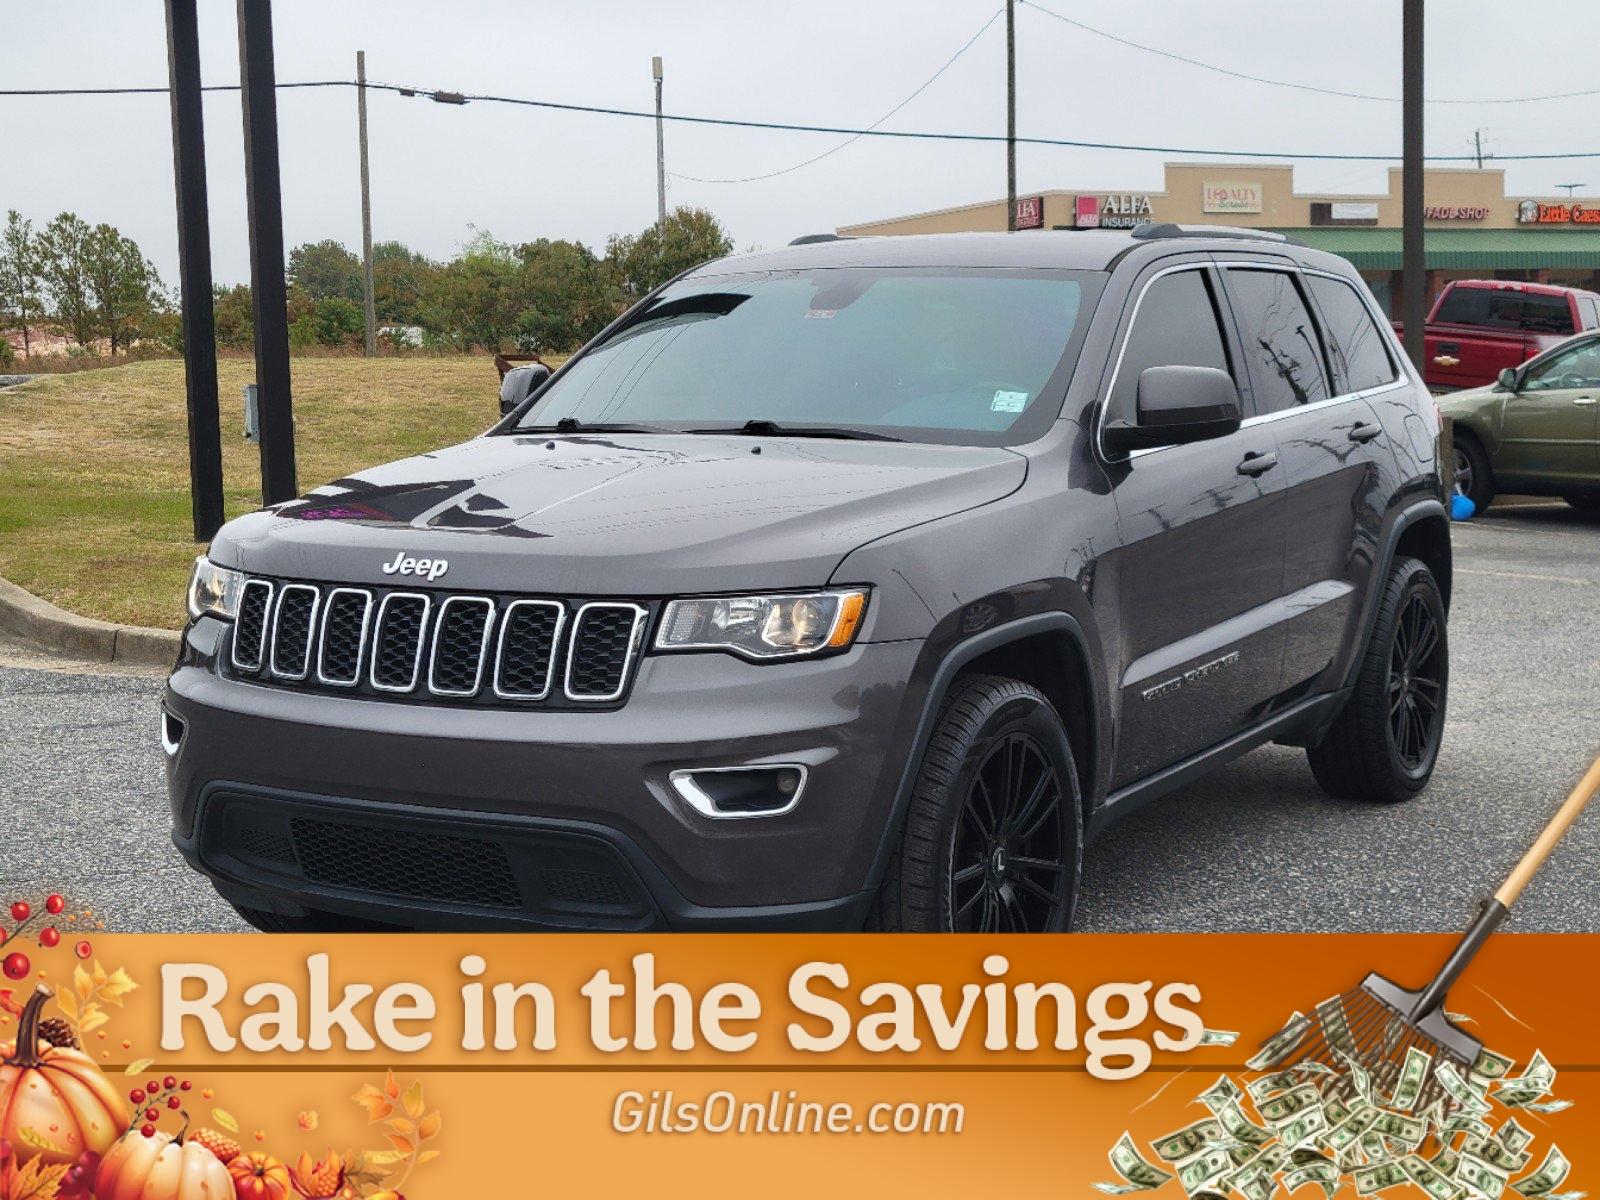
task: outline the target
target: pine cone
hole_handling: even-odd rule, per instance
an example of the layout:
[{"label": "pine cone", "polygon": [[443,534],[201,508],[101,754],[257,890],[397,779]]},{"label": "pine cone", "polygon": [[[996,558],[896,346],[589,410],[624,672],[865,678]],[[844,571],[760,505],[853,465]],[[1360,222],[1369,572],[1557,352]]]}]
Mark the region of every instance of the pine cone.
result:
[{"label": "pine cone", "polygon": [[67,1020],[57,1017],[42,1019],[38,1024],[37,1033],[40,1038],[59,1048],[78,1049],[80,1044]]}]

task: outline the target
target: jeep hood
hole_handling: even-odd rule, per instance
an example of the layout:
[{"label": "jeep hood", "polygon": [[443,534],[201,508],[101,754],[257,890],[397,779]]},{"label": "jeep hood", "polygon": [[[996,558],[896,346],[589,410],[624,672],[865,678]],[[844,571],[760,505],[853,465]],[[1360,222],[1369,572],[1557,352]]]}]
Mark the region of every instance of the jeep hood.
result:
[{"label": "jeep hood", "polygon": [[280,578],[417,585],[417,579],[381,571],[399,555],[448,560],[448,570],[431,587],[584,596],[623,596],[820,586],[850,551],[887,534],[1000,499],[1020,487],[1027,469],[1024,457],[1004,448],[736,436],[610,435],[491,436],[364,471],[319,488],[300,500],[230,522],[219,534],[209,554],[218,564]]}]

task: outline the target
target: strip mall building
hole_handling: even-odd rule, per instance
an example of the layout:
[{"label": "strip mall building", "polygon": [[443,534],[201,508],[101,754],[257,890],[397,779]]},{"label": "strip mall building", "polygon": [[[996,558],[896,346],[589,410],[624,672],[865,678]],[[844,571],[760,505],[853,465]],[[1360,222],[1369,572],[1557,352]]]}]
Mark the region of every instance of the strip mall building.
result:
[{"label": "strip mall building", "polygon": [[[1357,267],[1387,311],[1398,312],[1401,304],[1401,170],[1390,168],[1388,193],[1372,195],[1314,195],[1295,192],[1291,165],[1167,163],[1164,191],[1064,190],[1018,196],[1017,227],[1022,230],[1085,230],[1132,227],[1148,222],[1249,226],[1289,233],[1310,246],[1342,255]],[[1483,278],[1564,284],[1600,291],[1600,199],[1506,196],[1501,169],[1431,169],[1426,172],[1426,261],[1429,301],[1451,279]],[[840,235],[857,236],[1005,230],[1006,202],[1002,199],[839,228]]]}]

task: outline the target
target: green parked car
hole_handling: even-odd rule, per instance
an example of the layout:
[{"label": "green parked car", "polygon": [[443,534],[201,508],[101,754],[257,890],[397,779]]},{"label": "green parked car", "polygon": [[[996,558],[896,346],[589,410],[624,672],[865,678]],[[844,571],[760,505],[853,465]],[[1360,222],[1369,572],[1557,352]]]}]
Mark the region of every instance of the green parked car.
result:
[{"label": "green parked car", "polygon": [[1516,368],[1503,369],[1495,385],[1455,393],[1439,400],[1439,408],[1453,423],[1456,486],[1483,512],[1498,492],[1559,496],[1583,511],[1600,513],[1600,333],[1577,335]]}]

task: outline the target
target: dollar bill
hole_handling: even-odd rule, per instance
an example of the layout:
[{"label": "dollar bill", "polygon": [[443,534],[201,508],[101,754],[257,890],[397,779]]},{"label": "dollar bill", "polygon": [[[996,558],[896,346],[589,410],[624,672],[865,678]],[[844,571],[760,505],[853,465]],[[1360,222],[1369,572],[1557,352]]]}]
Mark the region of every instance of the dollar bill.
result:
[{"label": "dollar bill", "polygon": [[1276,1188],[1276,1181],[1271,1173],[1259,1166],[1249,1166],[1229,1177],[1227,1182],[1230,1190],[1239,1192],[1249,1200],[1269,1200]]},{"label": "dollar bill", "polygon": [[1465,1112],[1459,1112],[1448,1118],[1440,1129],[1441,1139],[1449,1140],[1463,1134],[1488,1138],[1492,1131],[1488,1123]]},{"label": "dollar bill", "polygon": [[1292,1119],[1309,1108],[1320,1108],[1320,1093],[1315,1085],[1307,1083],[1265,1100],[1257,1105],[1258,1110],[1263,1118],[1276,1127]]},{"label": "dollar bill", "polygon": [[1315,1013],[1321,1023],[1324,1034],[1330,1046],[1341,1053],[1354,1056],[1357,1052],[1356,1044],[1351,1032],[1341,998],[1334,997],[1316,1006]]},{"label": "dollar bill", "polygon": [[1565,1180],[1570,1171],[1570,1164],[1559,1148],[1552,1145],[1541,1164],[1536,1171],[1513,1184],[1514,1190],[1524,1196],[1542,1196],[1550,1192]]},{"label": "dollar bill", "polygon": [[1322,1188],[1326,1198],[1331,1198],[1342,1182],[1342,1175],[1338,1166],[1326,1159],[1315,1162],[1309,1162],[1287,1173],[1283,1179],[1283,1185],[1291,1193],[1308,1183],[1318,1183]]},{"label": "dollar bill", "polygon": [[1429,1162],[1414,1154],[1410,1154],[1400,1160],[1400,1165],[1413,1182],[1435,1200],[1452,1200],[1461,1190],[1460,1184]]},{"label": "dollar bill", "polygon": [[1318,1135],[1327,1131],[1328,1124],[1322,1109],[1318,1106],[1309,1109],[1277,1128],[1277,1134],[1281,1144],[1291,1147],[1299,1147],[1305,1145]]},{"label": "dollar bill", "polygon": [[1405,1170],[1399,1162],[1393,1160],[1358,1167],[1352,1172],[1358,1195],[1371,1195],[1390,1187],[1397,1186],[1408,1182],[1409,1178]]},{"label": "dollar bill", "polygon": [[1511,1117],[1496,1131],[1495,1139],[1508,1150],[1515,1152],[1524,1150],[1534,1138],[1534,1134],[1522,1126],[1515,1117]]},{"label": "dollar bill", "polygon": [[1438,1065],[1435,1071],[1435,1078],[1450,1097],[1463,1111],[1473,1116],[1481,1116],[1490,1112],[1491,1106],[1460,1074],[1450,1062],[1443,1062]]},{"label": "dollar bill", "polygon": [[1139,1153],[1130,1133],[1126,1131],[1107,1155],[1114,1169],[1124,1181],[1126,1185],[1110,1184],[1095,1184],[1097,1188],[1107,1194],[1122,1195],[1128,1190],[1149,1190],[1160,1186],[1172,1178],[1171,1174],[1147,1162]]},{"label": "dollar bill", "polygon": [[1370,1107],[1364,1107],[1359,1109],[1339,1124],[1328,1130],[1323,1139],[1324,1144],[1336,1152],[1341,1152],[1358,1144],[1361,1138],[1377,1120],[1380,1114],[1377,1110]]},{"label": "dollar bill", "polygon": [[1158,1157],[1167,1162],[1180,1162],[1221,1140],[1223,1129],[1215,1117],[1207,1117],[1154,1140],[1151,1145]]},{"label": "dollar bill", "polygon": [[1408,1047],[1399,1078],[1392,1093],[1390,1107],[1404,1112],[1411,1112],[1419,1098],[1433,1063],[1432,1056],[1417,1047]]},{"label": "dollar bill", "polygon": [[1427,1128],[1426,1122],[1422,1118],[1395,1112],[1380,1110],[1377,1118],[1370,1131],[1391,1139],[1412,1148],[1421,1143],[1426,1136]]},{"label": "dollar bill", "polygon": [[1505,1097],[1514,1095],[1520,1098],[1525,1093],[1532,1093],[1535,1100],[1550,1091],[1556,1079],[1556,1070],[1540,1050],[1535,1052],[1526,1069],[1516,1077],[1506,1076],[1497,1081],[1495,1095],[1502,1103],[1510,1103]]},{"label": "dollar bill", "polygon": [[1196,1096],[1198,1102],[1204,1105],[1215,1114],[1218,1109],[1238,1102],[1244,1093],[1230,1077],[1225,1074],[1220,1076],[1216,1082]]},{"label": "dollar bill", "polygon": [[1461,1148],[1464,1153],[1469,1153],[1507,1175],[1525,1166],[1531,1156],[1527,1151],[1510,1149],[1492,1136],[1473,1134],[1464,1141]]},{"label": "dollar bill", "polygon": [[1289,1090],[1300,1082],[1301,1077],[1296,1068],[1290,1068],[1264,1075],[1247,1083],[1245,1088],[1252,1100],[1258,1102],[1266,1096],[1277,1092]]},{"label": "dollar bill", "polygon": [[1530,1102],[1514,1106],[1519,1107],[1529,1112],[1547,1115],[1563,1111],[1573,1106],[1573,1101],[1558,1099],[1545,1102]]},{"label": "dollar bill", "polygon": [[1346,1066],[1346,1079],[1362,1101],[1370,1104],[1374,1098],[1370,1074],[1354,1057],[1339,1052],[1340,1058]]},{"label": "dollar bill", "polygon": [[1270,1141],[1273,1135],[1250,1120],[1245,1114],[1239,1104],[1235,1102],[1224,1106],[1216,1110],[1216,1117],[1223,1130],[1233,1139],[1248,1146],[1259,1146]]},{"label": "dollar bill", "polygon": [[1259,1051],[1246,1062],[1251,1071],[1264,1071],[1278,1065],[1304,1041],[1311,1027],[1310,1021],[1301,1013],[1295,1012],[1283,1028],[1267,1040]]},{"label": "dollar bill", "polygon": [[1444,1174],[1453,1176],[1456,1172],[1459,1164],[1460,1154],[1458,1150],[1447,1145],[1439,1150],[1430,1160],[1432,1166]]},{"label": "dollar bill", "polygon": [[1234,1165],[1226,1150],[1213,1149],[1206,1151],[1178,1167],[1179,1182],[1190,1195],[1206,1190],[1221,1177],[1234,1169]]},{"label": "dollar bill", "polygon": [[1463,1151],[1456,1169],[1456,1178],[1475,1193],[1492,1200],[1500,1196],[1505,1187],[1507,1175],[1473,1154]]},{"label": "dollar bill", "polygon": [[1240,1035],[1238,1031],[1218,1030],[1207,1028],[1203,1030],[1198,1046],[1232,1046],[1237,1040]]},{"label": "dollar bill", "polygon": [[1498,1054],[1484,1047],[1479,1052],[1470,1068],[1470,1073],[1481,1078],[1490,1080],[1503,1078],[1514,1064],[1514,1060],[1509,1057]]}]

